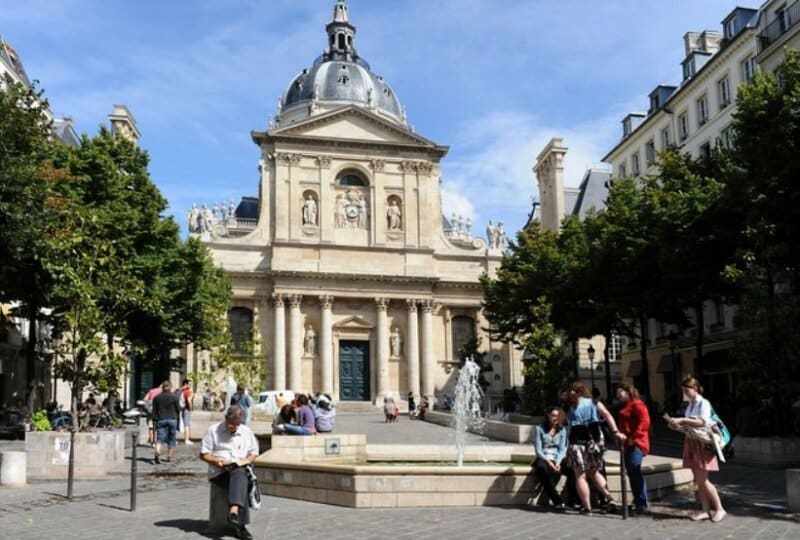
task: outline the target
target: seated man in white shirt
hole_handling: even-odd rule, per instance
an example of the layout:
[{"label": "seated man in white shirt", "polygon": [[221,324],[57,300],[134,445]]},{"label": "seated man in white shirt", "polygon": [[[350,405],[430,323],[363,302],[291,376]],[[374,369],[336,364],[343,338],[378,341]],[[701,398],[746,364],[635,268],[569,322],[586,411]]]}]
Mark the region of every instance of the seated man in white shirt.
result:
[{"label": "seated man in white shirt", "polygon": [[237,538],[249,540],[253,538],[246,526],[249,522],[248,478],[244,466],[253,463],[258,455],[258,445],[252,430],[242,423],[244,416],[243,408],[238,405],[232,405],[227,410],[224,421],[211,425],[203,437],[200,458],[209,464],[209,481],[228,488],[230,505],[228,521],[235,526]]}]

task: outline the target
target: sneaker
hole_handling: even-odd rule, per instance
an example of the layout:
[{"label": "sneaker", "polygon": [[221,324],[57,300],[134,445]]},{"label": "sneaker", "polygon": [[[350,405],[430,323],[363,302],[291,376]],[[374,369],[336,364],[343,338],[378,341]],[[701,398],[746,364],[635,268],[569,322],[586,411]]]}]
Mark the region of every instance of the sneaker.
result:
[{"label": "sneaker", "polygon": [[194,443],[190,440],[186,440],[185,443],[185,445],[193,445],[196,443]]}]

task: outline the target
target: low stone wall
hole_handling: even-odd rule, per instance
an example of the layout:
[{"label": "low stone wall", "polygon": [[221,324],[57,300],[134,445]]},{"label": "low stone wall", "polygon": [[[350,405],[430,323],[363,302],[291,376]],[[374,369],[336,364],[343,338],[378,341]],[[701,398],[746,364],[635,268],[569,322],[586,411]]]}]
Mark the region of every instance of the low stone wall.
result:
[{"label": "low stone wall", "polygon": [[780,437],[764,438],[736,436],[734,440],[735,460],[740,463],[773,468],[780,468],[800,466],[800,438],[786,438]]},{"label": "low stone wall", "polygon": [[[455,459],[455,449],[441,445],[367,445],[364,435],[338,435],[332,436],[271,436],[272,449],[256,460],[256,472],[263,494],[358,508],[503,505],[524,505],[532,502],[533,476],[531,466],[533,455],[531,445],[482,445],[468,446],[465,451],[466,465],[460,468],[444,462],[440,465],[417,463],[423,461],[442,461]],[[654,499],[691,483],[691,471],[681,468],[678,460],[648,456],[649,463],[642,467],[647,479],[650,496]],[[617,454],[609,452],[609,488],[619,501],[621,487]],[[340,449],[338,454],[325,452],[333,442]]]},{"label": "low stone wall", "polygon": [[[220,412],[202,411],[193,411],[191,414],[191,440],[201,440],[210,426],[224,419],[224,413]],[[262,413],[256,415],[251,415],[248,425],[254,433],[258,435],[271,433],[272,429],[271,423],[272,417]],[[180,433],[178,439],[183,439]]]},{"label": "low stone wall", "polygon": [[800,469],[787,469],[785,473],[787,492],[787,499],[789,511],[797,513],[800,512]]},{"label": "low stone wall", "polygon": [[[125,441],[127,432],[122,430],[75,433],[75,477],[80,479],[103,477],[125,463]],[[25,446],[27,457],[27,470],[29,479],[45,479],[66,478],[67,474],[70,442],[70,434],[66,432],[27,432]]]},{"label": "low stone wall", "polygon": [[[518,424],[495,420],[485,419],[483,422],[483,428],[480,434],[493,439],[510,442],[518,444],[531,443],[534,426],[534,424]],[[450,426],[454,415],[450,413],[439,411],[427,411],[425,414],[425,421],[431,422],[439,425]]]}]

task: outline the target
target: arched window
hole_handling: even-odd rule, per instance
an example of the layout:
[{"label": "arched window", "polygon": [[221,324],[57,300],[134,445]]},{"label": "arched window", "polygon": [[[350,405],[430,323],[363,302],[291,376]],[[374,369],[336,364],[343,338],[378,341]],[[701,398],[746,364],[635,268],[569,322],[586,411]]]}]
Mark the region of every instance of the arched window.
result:
[{"label": "arched window", "polygon": [[339,175],[337,180],[339,185],[346,186],[358,186],[362,187],[367,186],[367,182],[365,178],[359,173],[355,171],[349,170],[351,171],[345,171]]},{"label": "arched window", "polygon": [[473,318],[468,316],[459,315],[452,318],[451,323],[453,360],[459,360],[458,355],[460,351],[468,341],[475,337],[475,322]]},{"label": "arched window", "polygon": [[253,313],[250,309],[242,307],[234,307],[229,311],[228,316],[233,345],[233,352],[236,354],[243,354],[248,352],[248,345],[252,342],[253,336]]}]

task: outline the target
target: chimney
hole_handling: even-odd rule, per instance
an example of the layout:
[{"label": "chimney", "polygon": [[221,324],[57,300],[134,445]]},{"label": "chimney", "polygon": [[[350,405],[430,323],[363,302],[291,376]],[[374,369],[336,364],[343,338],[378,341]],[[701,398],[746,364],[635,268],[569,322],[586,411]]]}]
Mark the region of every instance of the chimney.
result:
[{"label": "chimney", "polygon": [[115,104],[113,110],[108,116],[111,126],[112,133],[117,134],[130,140],[137,145],[141,135],[136,125],[136,121],[127,107],[123,104]]},{"label": "chimney", "polygon": [[713,54],[719,51],[722,35],[717,32],[709,30],[705,30],[701,32],[688,32],[684,35],[685,53],[687,57],[694,52],[701,52]]}]

